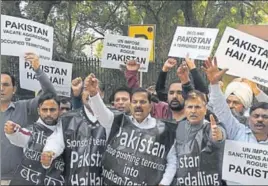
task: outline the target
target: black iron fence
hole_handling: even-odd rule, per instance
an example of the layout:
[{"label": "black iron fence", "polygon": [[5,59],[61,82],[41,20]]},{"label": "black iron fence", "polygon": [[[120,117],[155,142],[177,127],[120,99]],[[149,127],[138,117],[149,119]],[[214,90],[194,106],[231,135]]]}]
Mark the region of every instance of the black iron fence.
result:
[{"label": "black iron fence", "polygon": [[[89,73],[94,73],[99,80],[104,84],[105,88],[105,99],[104,97],[105,102],[108,102],[109,98],[115,89],[123,85],[126,85],[126,80],[125,80],[123,71],[116,69],[111,69],[101,68],[101,64],[99,59],[95,58],[88,58],[77,57],[70,59],[66,62],[73,63],[73,69],[72,78],[79,77],[86,77]],[[34,97],[34,92],[23,89],[20,88],[19,83],[19,57],[3,56],[7,58],[4,60],[4,65],[15,77],[18,85],[18,89],[15,98],[16,100],[21,99],[28,99]],[[146,88],[152,85],[155,85],[156,81],[157,81],[158,75],[163,65],[164,60],[156,60],[156,63],[150,63],[148,72],[142,74],[142,87]],[[167,80],[167,84],[172,81],[177,79],[176,74],[176,67],[168,74]],[[197,60],[197,68],[200,69],[202,62]],[[261,87],[267,94],[268,88]],[[202,76],[207,80],[205,74],[201,71]],[[54,59],[60,61],[66,61],[62,59]],[[177,64],[180,65],[181,61]]]}]

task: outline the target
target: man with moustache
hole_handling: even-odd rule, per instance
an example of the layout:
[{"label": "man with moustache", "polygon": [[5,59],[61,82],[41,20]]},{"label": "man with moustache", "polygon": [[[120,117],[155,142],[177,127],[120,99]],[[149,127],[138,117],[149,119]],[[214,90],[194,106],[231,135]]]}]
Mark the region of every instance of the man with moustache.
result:
[{"label": "man with moustache", "polygon": [[207,111],[205,98],[204,94],[196,90],[189,92],[185,100],[185,104],[184,109],[187,120],[180,121],[177,128],[176,133],[176,141],[175,146],[177,158],[177,171],[172,185],[221,185],[221,162],[222,156],[221,152],[224,142],[226,138],[225,130],[219,125],[217,125],[213,115],[210,115],[210,123],[204,119]]},{"label": "man with moustache", "polygon": [[42,166],[40,162],[40,157],[47,137],[51,135],[56,128],[56,126],[60,111],[60,102],[59,98],[55,95],[51,93],[45,93],[40,96],[38,102],[38,108],[39,118],[34,124],[30,125],[26,128],[21,128],[21,126],[11,121],[7,121],[4,128],[6,136],[10,141],[10,143],[16,146],[23,148],[24,151],[21,163],[16,171],[15,175],[11,181],[10,185],[49,185],[53,184],[59,185],[63,185],[64,183],[63,173],[64,169],[64,163],[62,157],[58,157],[57,159],[53,161],[53,164],[50,169],[46,171]]},{"label": "man with moustache", "polygon": [[[43,150],[41,164],[46,168],[50,168],[52,160],[56,158],[62,154],[66,165],[65,168],[65,179],[66,185],[103,185],[101,174],[102,171],[101,166],[101,162],[102,156],[105,150],[107,134],[110,132],[110,125],[101,125],[93,112],[92,112],[90,100],[88,99],[89,95],[88,88],[90,88],[86,77],[83,83],[79,77],[78,81],[72,83],[72,87],[73,91],[82,91],[82,98],[83,106],[79,109],[74,110],[64,114],[59,120],[59,123],[55,131],[47,140],[47,142]],[[101,93],[99,86],[97,86],[96,89],[100,95]]]},{"label": "man with moustache", "polygon": [[[239,122],[233,115],[219,86],[218,82],[228,69],[224,69],[220,71],[217,66],[217,60],[218,59],[214,58],[214,63],[210,60],[205,62],[204,70],[210,83],[210,100],[212,104],[214,112],[218,118],[223,124],[226,129],[228,139],[238,141],[268,145],[268,103],[262,102],[256,104],[250,108],[249,125],[247,126]],[[227,185],[236,185],[239,183],[232,183],[227,181]]]},{"label": "man with moustache", "polygon": [[[156,95],[155,91],[153,91],[153,87],[151,86],[146,89],[146,90],[151,93],[152,101],[152,103],[151,116],[157,119],[169,119],[170,117],[170,113],[168,112],[169,108],[167,103],[159,100]],[[126,62],[126,64],[125,77],[127,81],[128,87],[133,90],[138,88],[140,87],[138,77],[138,71],[140,67],[140,64],[135,61],[137,60],[130,60]]]},{"label": "man with moustache", "polygon": [[[39,96],[32,99],[25,100],[21,100],[14,102],[12,101],[17,90],[15,78],[14,76],[7,72],[1,72],[1,90],[0,109],[1,137],[1,185],[8,185],[16,170],[21,161],[22,153],[23,153],[22,149],[12,145],[6,137],[4,133],[4,124],[9,120],[19,124],[23,127],[27,127],[28,124],[32,124],[34,122],[38,119],[38,112],[37,114],[38,102]],[[40,83],[43,93],[48,92],[57,93],[54,87],[50,81],[48,76],[44,73],[40,67],[40,63],[39,58],[36,54],[32,53],[26,53],[24,59],[31,64],[31,69],[33,69],[34,74],[37,79]]]},{"label": "man with moustache", "polygon": [[98,83],[97,79],[93,75],[87,80],[90,85],[88,90],[90,95],[89,99],[93,113],[98,119],[102,125],[108,125],[112,127],[107,144],[107,148],[102,160],[103,168],[103,184],[108,185],[169,185],[171,182],[176,170],[176,160],[174,148],[175,130],[176,125],[172,123],[155,119],[150,116],[151,107],[151,95],[144,89],[140,88],[132,92],[130,108],[131,115],[127,115],[123,113],[113,113],[106,107],[97,91]]},{"label": "man with moustache", "polygon": [[[169,86],[167,100],[168,104],[164,102],[160,101],[158,103],[152,102],[151,116],[155,118],[162,119],[173,119],[177,121],[181,121],[180,120],[185,118],[183,112],[183,104],[184,100],[182,96],[182,85],[180,81],[174,81],[176,82],[172,82]],[[129,87],[133,89],[138,88],[139,88],[139,84],[137,74],[138,74],[138,70],[141,66],[134,60],[132,60],[127,62],[126,67],[125,77],[126,77],[128,84]],[[171,58],[166,61],[164,66],[163,67],[164,71],[166,72],[170,69],[175,66],[176,62],[176,60]],[[161,83],[165,82],[166,77],[162,80],[160,76],[162,77],[160,72],[160,74],[157,86],[162,86]]]}]

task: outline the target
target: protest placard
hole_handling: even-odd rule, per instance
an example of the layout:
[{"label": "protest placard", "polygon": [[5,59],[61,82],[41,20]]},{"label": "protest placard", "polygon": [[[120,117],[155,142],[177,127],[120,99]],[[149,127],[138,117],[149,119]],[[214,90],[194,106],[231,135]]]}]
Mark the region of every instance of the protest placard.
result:
[{"label": "protest placard", "polygon": [[[63,96],[70,97],[71,93],[72,68],[72,64],[63,62],[55,61],[40,60],[40,67],[49,77],[49,78],[56,90],[58,95]],[[20,77],[20,86],[21,88],[33,91],[39,91],[41,88],[40,84],[30,63],[25,61],[23,57],[20,57],[20,63],[19,67]]]},{"label": "protest placard", "polygon": [[182,27],[178,26],[174,35],[173,39],[168,56],[171,57],[176,57],[185,58],[188,53],[189,57],[193,59],[205,60],[209,57],[213,47],[216,37],[217,37],[218,29],[205,28],[189,27]]},{"label": "protest placard", "polygon": [[226,139],[225,145],[223,163],[223,179],[225,180],[247,185],[267,185],[268,175],[268,147],[264,145],[260,144],[249,143],[227,140]]},{"label": "protest placard", "polygon": [[218,64],[219,68],[228,68],[227,74],[237,76],[251,80],[264,86],[268,87],[268,43],[265,41],[258,38],[242,32],[232,28],[227,27],[224,33],[215,55],[218,60]]},{"label": "protest placard", "polygon": [[127,61],[132,60],[136,60],[140,65],[140,71],[142,72],[146,72],[148,71],[148,67],[151,47],[151,40],[147,40],[139,38],[133,38],[125,36],[121,36],[117,35],[107,34],[105,37],[103,45],[104,45],[103,50],[103,52],[101,62],[101,67],[106,68],[118,69],[120,68],[120,64],[125,64]]},{"label": "protest placard", "polygon": [[54,28],[40,23],[29,20],[10,16],[5,15],[1,15],[1,55],[19,56],[24,55],[25,52],[33,52],[39,55],[41,59],[51,60],[53,51],[53,34]]}]

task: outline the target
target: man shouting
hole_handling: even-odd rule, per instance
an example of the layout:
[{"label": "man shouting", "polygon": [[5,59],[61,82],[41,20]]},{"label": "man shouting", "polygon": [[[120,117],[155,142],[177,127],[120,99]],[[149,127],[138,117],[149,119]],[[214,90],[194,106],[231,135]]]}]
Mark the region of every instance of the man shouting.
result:
[{"label": "man shouting", "polygon": [[170,185],[176,170],[176,160],[174,148],[175,129],[177,125],[174,123],[158,120],[150,116],[150,112],[152,107],[151,102],[151,95],[144,89],[140,88],[134,91],[131,98],[130,111],[132,115],[127,115],[123,113],[112,113],[104,104],[98,92],[98,81],[93,74],[88,79],[89,88],[88,90],[90,95],[89,100],[91,104],[91,109],[102,125],[112,125],[111,131],[109,137],[106,150],[103,156],[103,184],[108,185]]}]

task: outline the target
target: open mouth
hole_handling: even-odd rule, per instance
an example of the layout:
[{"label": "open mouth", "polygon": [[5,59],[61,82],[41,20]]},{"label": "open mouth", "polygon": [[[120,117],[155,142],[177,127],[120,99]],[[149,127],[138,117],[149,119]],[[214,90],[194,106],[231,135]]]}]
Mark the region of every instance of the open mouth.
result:
[{"label": "open mouth", "polygon": [[255,124],[255,128],[260,129],[266,128],[265,127],[265,125],[263,124]]}]

